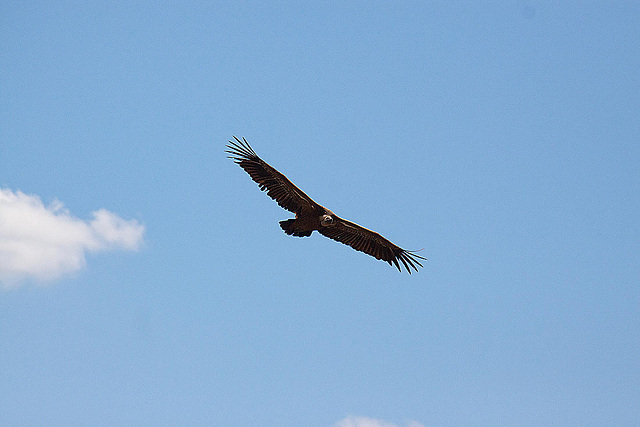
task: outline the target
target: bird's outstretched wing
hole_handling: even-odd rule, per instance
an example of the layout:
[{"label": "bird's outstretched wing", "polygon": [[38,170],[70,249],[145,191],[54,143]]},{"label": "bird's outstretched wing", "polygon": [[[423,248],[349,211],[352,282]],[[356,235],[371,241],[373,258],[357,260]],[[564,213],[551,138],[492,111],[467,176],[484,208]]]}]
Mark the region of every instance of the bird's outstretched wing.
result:
[{"label": "bird's outstretched wing", "polygon": [[230,154],[229,158],[233,159],[239,166],[243,168],[258,185],[264,191],[283,208],[297,214],[304,210],[317,210],[322,208],[314,201],[295,185],[284,175],[258,157],[258,156],[250,146],[245,139],[241,140],[234,136],[235,141],[229,141],[226,152]]},{"label": "bird's outstretched wing", "polygon": [[377,233],[347,220],[334,216],[334,225],[329,227],[323,227],[318,231],[325,236],[342,243],[350,246],[354,249],[363,252],[376,258],[387,262],[391,265],[394,264],[401,271],[399,260],[411,275],[411,267],[417,271],[417,266],[423,267],[418,259],[427,259],[418,255],[414,252],[402,249]]}]

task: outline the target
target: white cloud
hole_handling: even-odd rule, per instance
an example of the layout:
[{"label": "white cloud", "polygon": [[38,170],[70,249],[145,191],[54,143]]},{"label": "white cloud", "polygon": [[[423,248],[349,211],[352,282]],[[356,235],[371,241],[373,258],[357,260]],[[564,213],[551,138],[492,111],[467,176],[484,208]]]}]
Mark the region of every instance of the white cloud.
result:
[{"label": "white cloud", "polygon": [[[333,427],[401,427],[401,425],[396,424],[383,420],[360,416],[349,416],[337,422]],[[424,425],[416,421],[411,421],[403,425],[409,427],[425,427]]]},{"label": "white cloud", "polygon": [[117,215],[104,209],[93,212],[93,219],[89,223],[71,215],[61,202],[55,200],[50,206],[45,206],[39,197],[0,188],[0,288],[9,288],[17,285],[24,279],[31,278],[41,281],[50,281],[79,270],[85,265],[85,251],[95,252],[114,249],[137,250],[143,241],[144,227],[135,220],[124,220]]}]

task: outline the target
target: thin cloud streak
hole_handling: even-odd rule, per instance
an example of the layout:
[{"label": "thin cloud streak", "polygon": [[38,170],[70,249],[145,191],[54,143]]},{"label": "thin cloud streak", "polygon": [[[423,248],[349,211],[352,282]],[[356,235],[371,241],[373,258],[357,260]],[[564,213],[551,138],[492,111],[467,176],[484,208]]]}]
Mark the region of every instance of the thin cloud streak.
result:
[{"label": "thin cloud streak", "polygon": [[46,207],[38,196],[0,188],[0,288],[9,289],[17,286],[26,279],[33,279],[44,282],[55,280],[79,270],[86,264],[85,253],[112,250],[138,250],[143,241],[144,227],[135,220],[124,220],[116,214],[104,209],[92,212],[93,220],[87,221],[74,217],[58,200]]},{"label": "thin cloud streak", "polygon": [[333,427],[425,427],[424,425],[416,421],[410,421],[403,425],[392,423],[384,420],[371,418],[362,416],[349,416],[335,423]]}]

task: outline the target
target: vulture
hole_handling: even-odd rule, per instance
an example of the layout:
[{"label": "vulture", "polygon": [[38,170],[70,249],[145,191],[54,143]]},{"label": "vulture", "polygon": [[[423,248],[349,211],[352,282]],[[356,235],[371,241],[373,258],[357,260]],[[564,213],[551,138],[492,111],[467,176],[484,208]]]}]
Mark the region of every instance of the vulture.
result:
[{"label": "vulture", "polygon": [[329,238],[350,246],[354,249],[365,253],[395,266],[402,272],[400,262],[411,275],[411,268],[417,271],[417,266],[423,267],[418,259],[427,260],[413,252],[401,248],[377,233],[340,217],[328,209],[317,203],[295,185],[285,176],[260,158],[244,138],[241,140],[234,136],[235,141],[229,141],[226,152],[230,154],[229,158],[239,165],[259,186],[262,191],[266,191],[268,196],[275,200],[279,206],[295,214],[295,218],[280,221],[279,224],[286,234],[301,237],[309,237],[314,230]]}]

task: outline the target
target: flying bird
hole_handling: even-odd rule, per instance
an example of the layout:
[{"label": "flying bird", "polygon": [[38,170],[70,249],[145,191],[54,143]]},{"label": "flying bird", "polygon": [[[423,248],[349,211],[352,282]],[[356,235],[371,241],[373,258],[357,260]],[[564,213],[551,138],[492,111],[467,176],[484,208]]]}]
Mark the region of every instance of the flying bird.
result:
[{"label": "flying bird", "polygon": [[229,141],[226,152],[230,154],[230,158],[249,174],[252,179],[259,185],[260,189],[277,202],[279,206],[295,214],[295,218],[278,222],[286,234],[301,237],[309,237],[314,230],[329,238],[350,246],[354,249],[365,253],[397,267],[402,272],[399,260],[411,275],[411,268],[417,271],[417,266],[423,267],[418,259],[427,260],[413,251],[405,250],[394,244],[379,234],[354,223],[341,218],[328,209],[318,204],[296,186],[284,175],[268,164],[259,157],[244,138],[241,140],[234,136],[235,141]]}]

